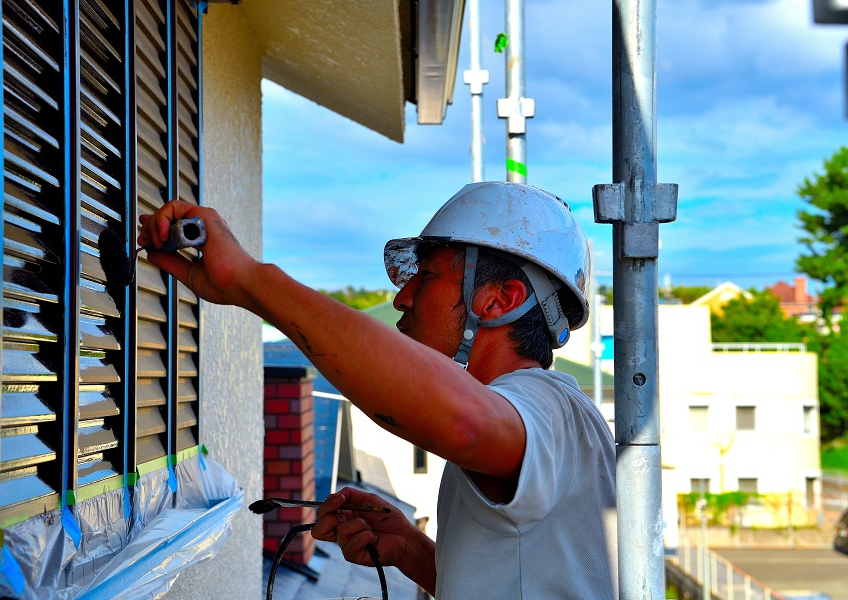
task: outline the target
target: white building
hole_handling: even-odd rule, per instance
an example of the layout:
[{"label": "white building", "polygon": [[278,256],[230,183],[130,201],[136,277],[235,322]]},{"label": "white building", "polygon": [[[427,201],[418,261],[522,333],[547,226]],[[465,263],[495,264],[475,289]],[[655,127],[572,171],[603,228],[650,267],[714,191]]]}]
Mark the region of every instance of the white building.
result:
[{"label": "white building", "polygon": [[[658,305],[660,423],[665,506],[674,506],[676,495],[704,490],[715,494],[733,491],[753,492],[764,495],[763,508],[749,507],[744,524],[763,526],[786,526],[791,515],[793,525],[815,525],[820,504],[821,483],[816,355],[795,344],[712,345],[710,334],[710,307],[693,303],[689,305]],[[603,306],[600,312],[601,338],[604,344],[601,366],[606,372],[613,372],[613,306]],[[576,333],[560,354],[578,361],[591,356],[592,322]]]}]

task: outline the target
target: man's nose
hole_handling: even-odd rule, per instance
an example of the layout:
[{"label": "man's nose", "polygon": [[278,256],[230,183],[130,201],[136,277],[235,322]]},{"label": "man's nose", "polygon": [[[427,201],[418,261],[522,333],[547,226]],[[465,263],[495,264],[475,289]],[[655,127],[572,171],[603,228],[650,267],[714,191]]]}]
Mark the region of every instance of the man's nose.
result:
[{"label": "man's nose", "polygon": [[404,312],[412,308],[413,302],[414,290],[418,287],[420,280],[419,274],[415,274],[398,292],[393,301],[393,306],[397,311]]}]

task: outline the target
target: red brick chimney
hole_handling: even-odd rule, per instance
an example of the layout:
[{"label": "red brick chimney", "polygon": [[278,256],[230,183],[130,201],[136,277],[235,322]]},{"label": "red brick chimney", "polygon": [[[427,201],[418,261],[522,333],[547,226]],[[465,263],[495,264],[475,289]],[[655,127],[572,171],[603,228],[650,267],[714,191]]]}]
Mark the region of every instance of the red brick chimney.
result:
[{"label": "red brick chimney", "polygon": [[795,277],[794,296],[794,302],[799,303],[805,303],[809,301],[807,290],[807,281],[805,277]]},{"label": "red brick chimney", "polygon": [[[264,498],[275,497],[313,500],[315,495],[313,387],[314,369],[303,367],[276,367],[266,366],[264,370],[265,439],[264,454]],[[264,515],[264,533],[263,548],[274,555],[280,543],[293,525],[315,522],[315,508],[278,508]],[[284,558],[300,565],[305,565],[312,556],[315,547],[314,540],[308,532],[298,534],[289,546]]]}]

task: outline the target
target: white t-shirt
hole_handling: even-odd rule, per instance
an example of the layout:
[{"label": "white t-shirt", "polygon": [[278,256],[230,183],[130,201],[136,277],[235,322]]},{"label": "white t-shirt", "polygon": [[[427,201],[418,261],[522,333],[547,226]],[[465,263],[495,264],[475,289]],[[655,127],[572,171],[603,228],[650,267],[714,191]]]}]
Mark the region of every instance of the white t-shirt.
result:
[{"label": "white t-shirt", "polygon": [[437,600],[544,600],[549,599],[614,600],[614,595],[605,528],[615,508],[615,446],[608,424],[571,375],[537,368],[511,372],[496,379],[488,386],[508,400],[519,412],[526,430],[526,448],[515,495],[508,504],[493,503],[481,493],[463,470],[450,462],[446,466],[439,494],[436,552]]}]

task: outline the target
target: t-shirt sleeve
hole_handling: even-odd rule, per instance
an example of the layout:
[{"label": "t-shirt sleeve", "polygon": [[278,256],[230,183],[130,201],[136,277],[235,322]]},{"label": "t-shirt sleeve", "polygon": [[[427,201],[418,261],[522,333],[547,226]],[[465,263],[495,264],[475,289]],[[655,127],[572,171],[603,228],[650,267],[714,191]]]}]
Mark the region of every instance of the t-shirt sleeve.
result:
[{"label": "t-shirt sleeve", "polygon": [[520,530],[528,528],[545,515],[555,506],[568,487],[574,472],[575,453],[573,446],[578,438],[574,422],[571,405],[565,396],[565,392],[556,382],[529,375],[515,376],[504,382],[497,381],[489,387],[505,398],[515,407],[523,422],[526,433],[526,445],[516,492],[509,503],[494,503],[484,496],[464,472],[460,475],[459,490],[467,502],[483,513],[494,512],[491,526],[497,524],[496,528],[502,528],[505,519]]}]

